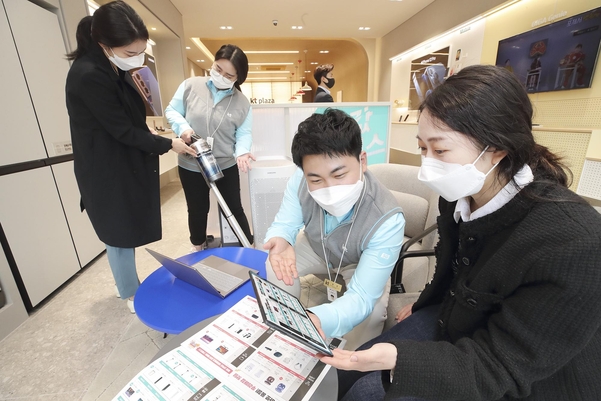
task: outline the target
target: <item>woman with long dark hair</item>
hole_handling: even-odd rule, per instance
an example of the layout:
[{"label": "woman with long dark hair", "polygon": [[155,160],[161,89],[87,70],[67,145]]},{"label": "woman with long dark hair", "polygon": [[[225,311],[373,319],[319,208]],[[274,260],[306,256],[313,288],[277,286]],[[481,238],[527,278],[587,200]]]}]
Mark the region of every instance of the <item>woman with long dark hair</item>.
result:
[{"label": "woman with long dark hair", "polygon": [[532,105],[524,88],[512,73],[503,68],[477,65],[465,68],[438,87],[421,103],[417,142],[423,157],[418,179],[440,194],[438,228],[440,239],[436,249],[436,269],[433,279],[414,304],[404,308],[397,314],[398,325],[354,351],[334,350],[334,358],[322,357],[322,361],[339,368],[339,397],[345,400],[558,400],[585,401],[601,399],[601,329],[601,215],[582,199],[568,189],[569,175],[557,156],[535,142],[532,133]]},{"label": "woman with long dark hair", "polygon": [[[253,243],[249,225],[240,199],[239,170],[246,173],[251,167],[251,160],[256,160],[250,151],[252,144],[252,115],[249,101],[241,92],[240,85],[245,82],[248,72],[248,59],[242,50],[234,45],[228,44],[222,46],[216,53],[209,77],[193,77],[186,80],[181,84],[166,109],[165,114],[175,133],[187,143],[191,143],[194,134],[207,141],[223,173],[224,177],[214,182],[248,240]],[[196,160],[181,154],[178,158],[179,174],[187,203],[190,238],[194,251],[207,248],[206,239],[207,218],[210,206],[209,199],[209,187],[205,181]]]},{"label": "woman with long dark hair", "polygon": [[106,246],[108,259],[120,298],[128,300],[128,308],[134,314],[133,297],[139,285],[135,262],[134,248],[161,239],[161,225],[158,168],[159,164],[158,156],[171,150],[178,153],[197,154],[180,139],[163,138],[150,130],[146,124],[145,105],[128,71],[142,67],[149,34],[142,20],[132,8],[122,1],[115,1],[99,7],[93,15],[83,18],[76,29],[77,49],[66,56],[73,62],[67,77],[66,95],[73,149],[75,174],[81,195],[81,208],[86,210],[97,235]]}]

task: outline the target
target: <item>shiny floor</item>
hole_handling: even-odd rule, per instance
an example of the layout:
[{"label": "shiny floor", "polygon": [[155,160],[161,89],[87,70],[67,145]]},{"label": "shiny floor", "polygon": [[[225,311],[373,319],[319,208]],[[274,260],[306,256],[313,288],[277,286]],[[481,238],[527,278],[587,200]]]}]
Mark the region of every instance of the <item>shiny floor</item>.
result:
[{"label": "shiny floor", "polygon": [[[125,302],[115,297],[112,277],[105,252],[64,285],[32,313],[29,319],[8,336],[0,342],[0,400],[88,401],[97,400],[111,400],[128,381],[148,363],[157,352],[172,336],[163,339],[163,334],[148,328],[129,312]],[[148,246],[167,255],[180,256],[189,252],[191,247],[188,237],[186,206],[181,184],[177,180],[163,187],[161,196],[162,204],[163,239]],[[139,278],[143,280],[160,266],[142,247],[135,252]]]}]

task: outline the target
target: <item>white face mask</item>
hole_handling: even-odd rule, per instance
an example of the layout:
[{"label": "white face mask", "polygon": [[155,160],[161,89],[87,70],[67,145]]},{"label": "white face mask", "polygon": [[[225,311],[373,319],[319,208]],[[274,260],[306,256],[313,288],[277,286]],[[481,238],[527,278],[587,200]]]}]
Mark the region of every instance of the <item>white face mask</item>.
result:
[{"label": "white face mask", "polygon": [[211,68],[210,73],[210,78],[216,88],[221,89],[231,89],[235,82],[228,79],[224,77],[215,70],[216,69]]},{"label": "white face mask", "polygon": [[485,175],[474,166],[488,148],[487,146],[473,163],[464,165],[444,162],[433,158],[427,158],[422,156],[422,163],[418,175],[418,179],[449,202],[455,201],[461,198],[473,195],[477,193],[482,189],[486,177],[499,163],[495,164]]},{"label": "white face mask", "polygon": [[338,217],[342,217],[348,213],[356,203],[361,195],[364,185],[362,168],[359,180],[355,184],[336,185],[311,191],[309,189],[309,193],[315,201],[321,207],[331,215]]},{"label": "white face mask", "polygon": [[145,56],[144,52],[136,56],[129,57],[123,58],[116,55],[112,49],[110,50],[114,55],[107,58],[116,66],[120,69],[124,71],[128,71],[137,68],[141,68],[144,64]]}]

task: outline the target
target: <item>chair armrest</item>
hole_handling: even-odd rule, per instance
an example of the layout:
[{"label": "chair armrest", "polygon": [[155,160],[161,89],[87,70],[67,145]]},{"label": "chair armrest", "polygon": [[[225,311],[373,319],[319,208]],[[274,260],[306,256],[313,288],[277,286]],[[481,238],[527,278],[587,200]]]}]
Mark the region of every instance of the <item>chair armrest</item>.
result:
[{"label": "chair armrest", "polygon": [[399,257],[391,274],[391,294],[396,293],[405,293],[405,291],[402,283],[403,263],[406,258],[430,256],[434,255],[434,249],[430,249],[413,251],[408,250],[410,246],[416,243],[432,232],[437,229],[437,224],[435,223],[417,235],[413,237],[402,245]]}]

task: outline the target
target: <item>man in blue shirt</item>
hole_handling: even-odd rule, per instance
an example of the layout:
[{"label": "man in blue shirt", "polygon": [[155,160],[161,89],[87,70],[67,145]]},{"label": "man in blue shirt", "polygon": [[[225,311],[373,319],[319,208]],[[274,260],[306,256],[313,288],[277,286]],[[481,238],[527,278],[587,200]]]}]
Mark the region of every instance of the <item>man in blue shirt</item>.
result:
[{"label": "man in blue shirt", "polygon": [[[367,170],[367,154],[362,150],[361,129],[354,119],[340,110],[328,109],[322,114],[314,114],[300,124],[292,144],[292,158],[299,169],[289,180],[280,209],[266,235],[264,248],[269,251],[267,278],[296,296],[300,295],[299,276],[328,273],[327,287],[329,303],[310,308],[314,321],[327,337],[346,335],[348,349],[352,349],[381,333],[385,319],[389,293],[388,279],[398,257],[403,239],[405,222],[402,211],[393,195]],[[339,275],[345,280],[347,290],[343,295],[334,283]]]}]

